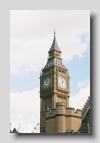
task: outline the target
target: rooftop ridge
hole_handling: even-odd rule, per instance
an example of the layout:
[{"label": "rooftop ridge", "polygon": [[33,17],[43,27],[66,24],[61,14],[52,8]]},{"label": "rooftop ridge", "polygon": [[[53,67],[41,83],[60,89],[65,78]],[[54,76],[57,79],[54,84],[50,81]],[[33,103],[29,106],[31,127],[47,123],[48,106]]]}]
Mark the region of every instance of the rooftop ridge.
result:
[{"label": "rooftop ridge", "polygon": [[89,96],[82,109],[82,117],[84,120],[84,118],[90,107],[90,96]]}]

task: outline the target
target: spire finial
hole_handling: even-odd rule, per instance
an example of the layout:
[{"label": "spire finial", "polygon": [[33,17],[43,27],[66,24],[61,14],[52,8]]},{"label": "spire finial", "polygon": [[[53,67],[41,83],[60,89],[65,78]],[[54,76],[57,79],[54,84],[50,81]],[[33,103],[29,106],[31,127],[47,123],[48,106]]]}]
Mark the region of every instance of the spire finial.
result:
[{"label": "spire finial", "polygon": [[54,28],[54,38],[56,34],[56,30]]}]

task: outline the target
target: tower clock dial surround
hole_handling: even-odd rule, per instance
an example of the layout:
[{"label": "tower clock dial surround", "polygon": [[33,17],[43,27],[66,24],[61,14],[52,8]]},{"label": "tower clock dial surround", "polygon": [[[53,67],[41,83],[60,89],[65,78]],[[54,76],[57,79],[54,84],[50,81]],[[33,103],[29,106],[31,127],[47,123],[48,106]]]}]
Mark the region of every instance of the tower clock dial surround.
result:
[{"label": "tower clock dial surround", "polygon": [[44,79],[43,83],[44,87],[44,88],[48,88],[50,85],[50,80],[51,79],[48,78]]},{"label": "tower clock dial surround", "polygon": [[65,78],[61,76],[59,76],[58,79],[58,87],[60,87],[62,89],[67,90],[67,83]]}]

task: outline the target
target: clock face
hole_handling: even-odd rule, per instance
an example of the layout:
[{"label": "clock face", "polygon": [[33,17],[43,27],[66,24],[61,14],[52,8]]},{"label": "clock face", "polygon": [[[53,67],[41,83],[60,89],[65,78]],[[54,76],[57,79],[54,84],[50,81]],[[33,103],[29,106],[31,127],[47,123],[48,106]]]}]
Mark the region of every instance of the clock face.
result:
[{"label": "clock face", "polygon": [[58,84],[60,88],[65,89],[67,88],[66,80],[61,76],[59,76],[58,79]]},{"label": "clock face", "polygon": [[48,78],[47,77],[44,81],[44,87],[48,88],[50,84],[50,79]]}]

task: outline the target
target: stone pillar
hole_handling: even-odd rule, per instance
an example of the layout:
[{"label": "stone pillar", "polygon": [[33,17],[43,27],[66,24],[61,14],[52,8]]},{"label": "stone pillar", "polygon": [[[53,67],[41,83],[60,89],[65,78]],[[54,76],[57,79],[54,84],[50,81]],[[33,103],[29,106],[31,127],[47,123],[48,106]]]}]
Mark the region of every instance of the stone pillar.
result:
[{"label": "stone pillar", "polygon": [[66,130],[66,104],[62,102],[60,103],[59,101],[56,105],[56,133],[64,133]]}]

